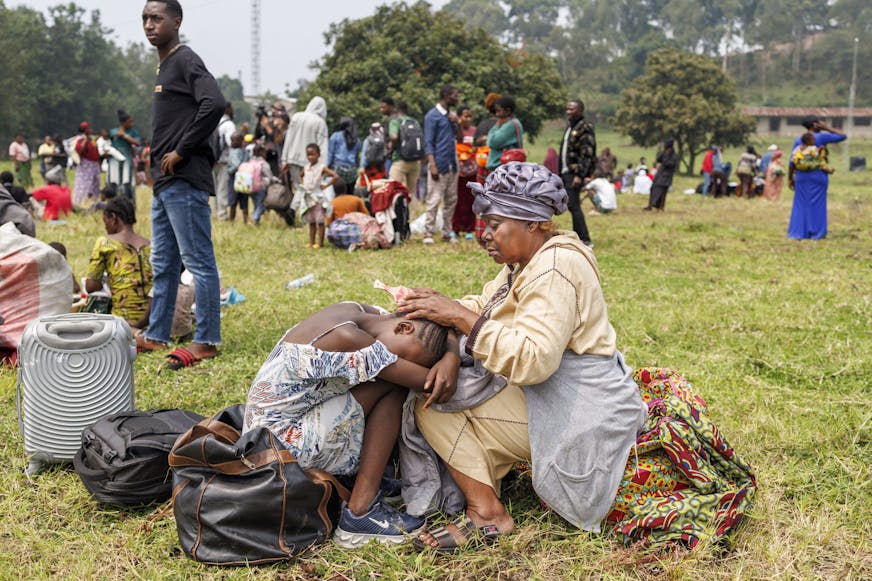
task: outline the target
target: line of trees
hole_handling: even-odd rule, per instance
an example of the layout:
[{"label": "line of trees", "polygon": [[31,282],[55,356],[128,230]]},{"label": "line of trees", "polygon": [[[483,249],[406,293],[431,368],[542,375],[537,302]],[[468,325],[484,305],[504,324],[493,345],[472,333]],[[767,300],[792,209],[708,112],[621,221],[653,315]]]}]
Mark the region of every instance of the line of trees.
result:
[{"label": "line of trees", "polygon": [[[742,102],[769,105],[828,105],[847,102],[854,38],[858,38],[859,62],[872,60],[872,2],[864,0],[451,0],[442,10],[457,15],[471,31],[480,27],[509,44],[556,57],[563,82],[572,90],[591,98],[597,109],[609,115],[614,111],[614,98],[643,73],[648,53],[666,47],[718,59],[722,70],[735,79]],[[861,67],[858,80],[858,105],[872,105],[872,69]]]},{"label": "line of trees", "polygon": [[[45,14],[27,7],[9,8],[0,0],[0,53],[3,57],[3,87],[0,91],[0,142],[3,152],[16,133],[23,133],[31,144],[40,141],[44,135],[72,136],[82,121],[88,120],[95,130],[102,127],[111,128],[118,125],[117,110],[122,109],[133,115],[141,134],[150,134],[151,97],[157,61],[156,51],[144,43],[131,43],[122,49],[110,39],[111,31],[102,25],[99,11],[94,11],[86,18],[85,10],[71,3],[51,7]],[[243,100],[243,87],[239,80],[223,76],[218,81],[226,98],[232,100],[240,118],[249,118],[252,110]]]},{"label": "line of trees", "polygon": [[148,117],[150,101],[142,95],[149,95],[155,72],[155,57],[140,44],[132,44],[125,49],[120,48],[107,38],[109,32],[100,22],[99,12],[95,12],[86,20],[82,9],[71,3],[50,8],[47,15],[26,7],[7,8],[0,0],[0,52],[3,56],[4,70],[3,96],[0,100],[0,143],[7,144],[15,133],[24,133],[30,142],[45,135],[59,133],[65,137],[74,134],[81,121],[88,120],[94,127],[118,125],[116,110],[123,109],[133,115],[141,125]]}]

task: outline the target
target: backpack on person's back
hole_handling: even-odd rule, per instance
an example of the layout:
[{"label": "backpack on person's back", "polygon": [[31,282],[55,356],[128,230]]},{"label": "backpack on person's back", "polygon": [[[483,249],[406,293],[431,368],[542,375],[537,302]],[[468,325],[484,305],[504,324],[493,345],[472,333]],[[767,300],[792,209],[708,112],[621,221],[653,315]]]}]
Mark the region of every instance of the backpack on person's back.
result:
[{"label": "backpack on person's back", "polygon": [[264,183],[262,165],[266,162],[259,158],[254,158],[240,164],[235,175],[233,185],[236,192],[244,194],[251,194],[262,191],[267,185]]},{"label": "backpack on person's back", "polygon": [[209,137],[207,141],[212,157],[212,163],[213,165],[219,161],[223,155],[230,147],[226,140],[222,138],[221,131],[222,126],[226,123],[233,123],[231,119],[225,119],[220,122]]},{"label": "backpack on person's back", "polygon": [[364,161],[367,166],[372,166],[382,164],[386,161],[386,144],[384,138],[381,136],[368,135],[365,140],[365,150]]},{"label": "backpack on person's back", "polygon": [[424,149],[424,133],[419,123],[414,119],[410,117],[403,117],[400,121],[398,138],[399,136],[399,141],[398,154],[399,158],[405,161],[417,161],[425,158]]}]

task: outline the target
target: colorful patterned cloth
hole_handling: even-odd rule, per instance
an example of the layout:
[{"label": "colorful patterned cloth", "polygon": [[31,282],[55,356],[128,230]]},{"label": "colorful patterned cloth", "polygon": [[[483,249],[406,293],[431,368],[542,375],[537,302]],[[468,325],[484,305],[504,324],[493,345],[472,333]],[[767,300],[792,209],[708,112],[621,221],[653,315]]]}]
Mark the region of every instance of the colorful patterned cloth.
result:
[{"label": "colorful patterned cloth", "polygon": [[82,206],[90,198],[94,198],[98,196],[100,191],[100,175],[101,171],[100,164],[97,162],[82,158],[76,172],[76,177],[73,194],[73,203],[77,206]]},{"label": "colorful patterned cloth", "polygon": [[150,259],[150,246],[146,245],[138,250],[132,246],[106,236],[100,236],[95,243],[90,260],[87,275],[90,280],[102,281],[105,272],[108,276],[108,281],[112,296],[112,314],[121,317],[131,324],[139,322],[149,310],[149,296],[153,283],[152,265]]},{"label": "colorful patterned cloth", "polygon": [[351,212],[333,221],[328,228],[326,234],[327,240],[341,248],[348,248],[352,243],[362,248],[376,249],[381,248],[390,248],[392,242],[387,240],[381,227],[375,218],[359,212]]},{"label": "colorful patterned cloth", "polygon": [[327,352],[312,346],[289,343],[282,340],[277,345],[257,374],[248,395],[243,432],[262,427],[270,429],[294,454],[302,469],[318,468],[335,475],[351,475],[357,472],[363,440],[364,411],[350,392],[352,387],[375,378],[384,368],[396,362],[397,358],[379,340],[368,347],[352,352]]},{"label": "colorful patterned cloth", "polygon": [[612,510],[605,520],[612,531],[629,541],[647,539],[654,543],[681,542],[692,548],[700,541],[717,541],[738,525],[752,505],[756,487],[756,480],[751,468],[730,446],[708,416],[705,401],[697,395],[688,381],[671,369],[644,368],[636,371],[634,377],[649,411],[649,416],[630,458]]}]

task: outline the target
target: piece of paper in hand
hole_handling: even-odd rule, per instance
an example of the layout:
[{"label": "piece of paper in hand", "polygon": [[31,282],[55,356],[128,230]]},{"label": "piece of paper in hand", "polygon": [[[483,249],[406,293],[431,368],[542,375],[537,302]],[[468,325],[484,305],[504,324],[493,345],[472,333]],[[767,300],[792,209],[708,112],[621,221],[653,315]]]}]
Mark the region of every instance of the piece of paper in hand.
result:
[{"label": "piece of paper in hand", "polygon": [[404,286],[387,286],[379,280],[374,281],[374,288],[386,291],[391,294],[395,301],[398,302],[405,299],[412,291],[412,290]]}]

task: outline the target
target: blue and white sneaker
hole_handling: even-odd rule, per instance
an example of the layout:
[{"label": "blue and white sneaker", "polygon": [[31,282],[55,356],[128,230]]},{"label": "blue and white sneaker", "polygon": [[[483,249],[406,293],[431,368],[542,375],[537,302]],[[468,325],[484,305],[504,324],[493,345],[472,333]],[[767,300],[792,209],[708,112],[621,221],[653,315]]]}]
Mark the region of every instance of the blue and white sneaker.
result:
[{"label": "blue and white sneaker", "polygon": [[360,516],[355,516],[343,502],[339,524],[334,535],[334,542],[341,547],[349,549],[359,548],[372,540],[384,543],[401,544],[409,540],[411,535],[423,531],[425,524],[425,519],[401,512],[384,502],[379,494],[373,500],[367,512]]}]

